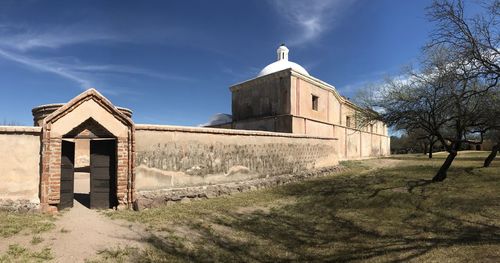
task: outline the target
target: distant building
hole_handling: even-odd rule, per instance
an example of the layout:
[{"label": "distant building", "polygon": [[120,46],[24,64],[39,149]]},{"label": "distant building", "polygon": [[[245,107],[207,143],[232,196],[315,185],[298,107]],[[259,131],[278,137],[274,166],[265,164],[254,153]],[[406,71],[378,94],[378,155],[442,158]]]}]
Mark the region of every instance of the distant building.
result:
[{"label": "distant building", "polygon": [[263,68],[255,78],[230,87],[232,94],[232,122],[209,126],[213,127],[280,132],[311,135],[325,137],[339,138],[339,152],[341,159],[358,158],[389,155],[390,143],[386,124],[382,122],[374,122],[361,127],[356,113],[364,110],[359,107],[338,93],[335,87],[312,76],[299,64],[289,61],[288,57],[289,49],[282,44],[277,50],[277,60]]}]

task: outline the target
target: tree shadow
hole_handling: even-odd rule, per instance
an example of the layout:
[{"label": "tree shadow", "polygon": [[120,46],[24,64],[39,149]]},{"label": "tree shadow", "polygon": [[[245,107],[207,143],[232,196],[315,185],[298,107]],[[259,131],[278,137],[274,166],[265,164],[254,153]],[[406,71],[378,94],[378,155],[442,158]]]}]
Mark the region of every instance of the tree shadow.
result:
[{"label": "tree shadow", "polygon": [[[257,210],[248,212],[226,211],[179,223],[192,230],[192,235],[186,240],[175,235],[175,230],[155,233],[148,241],[160,256],[193,262],[338,262],[366,261],[403,262],[423,256],[434,250],[462,246],[500,245],[500,223],[495,216],[498,211],[498,198],[492,191],[482,191],[481,187],[490,190],[492,177],[482,176],[473,195],[464,193],[471,185],[461,185],[459,181],[435,187],[429,180],[417,179],[434,167],[405,167],[404,174],[396,168],[377,171],[373,174],[322,178],[286,185],[272,190],[282,198],[297,201],[273,208],[268,211]],[[467,168],[459,168],[465,170],[455,176],[468,176]],[[392,190],[406,187],[406,192]],[[423,191],[414,191],[418,186]],[[497,212],[485,213],[493,209]]]}]

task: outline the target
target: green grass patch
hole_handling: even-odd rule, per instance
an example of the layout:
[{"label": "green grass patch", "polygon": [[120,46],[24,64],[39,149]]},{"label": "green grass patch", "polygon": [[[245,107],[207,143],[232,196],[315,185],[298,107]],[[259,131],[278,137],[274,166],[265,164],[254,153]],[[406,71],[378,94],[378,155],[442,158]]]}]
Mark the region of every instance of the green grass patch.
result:
[{"label": "green grass patch", "polygon": [[12,212],[0,211],[0,237],[4,238],[12,236],[20,233],[23,234],[38,234],[49,230],[54,227],[54,218],[48,215],[33,213],[24,213]]},{"label": "green grass patch", "polygon": [[8,249],[4,254],[0,255],[0,262],[46,262],[51,260],[54,258],[52,254],[51,249],[47,247],[42,249],[39,251],[31,251],[24,247],[17,244],[12,244],[14,245],[10,245]]},{"label": "green grass patch", "polygon": [[[146,224],[152,234],[147,250],[134,249],[116,253],[143,262],[207,261],[226,262],[243,262],[266,261],[280,262],[382,261],[431,261],[438,262],[461,261],[499,261],[500,255],[500,164],[496,159],[489,168],[480,168],[487,153],[461,153],[454,162],[444,183],[433,183],[429,182],[447,155],[440,153],[432,161],[424,156],[408,155],[383,159],[343,162],[350,169],[343,173],[267,189],[207,200],[177,204],[139,212],[125,211],[107,213],[108,216]],[[379,164],[383,162],[391,163],[385,168]]]},{"label": "green grass patch", "polygon": [[31,241],[29,242],[34,245],[39,244],[45,240],[42,237],[38,236],[33,236]]}]

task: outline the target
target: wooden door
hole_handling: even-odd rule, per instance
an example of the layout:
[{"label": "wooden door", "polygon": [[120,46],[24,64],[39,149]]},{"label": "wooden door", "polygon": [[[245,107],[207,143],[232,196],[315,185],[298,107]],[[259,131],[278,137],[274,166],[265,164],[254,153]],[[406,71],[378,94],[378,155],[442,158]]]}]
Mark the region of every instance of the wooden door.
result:
[{"label": "wooden door", "polygon": [[60,202],[57,209],[61,210],[65,208],[73,207],[74,193],[74,161],[75,147],[74,142],[66,141],[62,140],[61,159],[61,172],[60,195]]},{"label": "wooden door", "polygon": [[117,205],[116,188],[116,140],[91,140],[90,145],[90,208],[96,209],[106,209],[111,208]]}]

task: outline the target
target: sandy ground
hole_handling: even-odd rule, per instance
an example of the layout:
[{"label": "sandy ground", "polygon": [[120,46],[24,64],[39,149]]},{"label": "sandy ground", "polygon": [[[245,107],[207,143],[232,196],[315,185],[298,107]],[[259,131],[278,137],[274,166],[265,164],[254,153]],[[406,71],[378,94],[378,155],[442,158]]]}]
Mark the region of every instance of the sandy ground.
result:
[{"label": "sandy ground", "polygon": [[[145,240],[149,238],[149,235],[143,226],[138,224],[133,224],[123,220],[112,220],[95,210],[91,210],[74,199],[74,207],[60,213],[55,223],[55,228],[48,232],[36,235],[44,239],[40,244],[32,245],[30,242],[34,236],[33,234],[19,235],[4,239],[0,243],[0,254],[5,252],[10,244],[18,244],[30,249],[32,251],[38,251],[45,247],[50,247],[54,258],[53,262],[83,262],[87,259],[95,258],[97,253],[107,248],[113,248],[129,246],[144,248],[146,244]],[[75,173],[75,194],[88,194],[90,188],[89,173]],[[365,162],[373,169],[395,166],[403,162],[399,160],[381,159],[365,160]]]},{"label": "sandy ground", "polygon": [[[89,209],[75,200],[74,207],[66,211],[62,211],[55,222],[55,228],[48,232],[36,235],[44,239],[40,244],[34,245],[30,243],[34,235],[16,235],[10,238],[3,239],[0,243],[0,254],[6,251],[10,244],[18,244],[30,249],[32,251],[38,251],[45,247],[51,248],[54,258],[53,262],[83,262],[87,259],[96,258],[96,253],[104,249],[129,246],[142,248],[147,244],[143,241],[149,237],[144,228],[140,225],[120,220],[112,220],[101,214],[98,211]],[[88,193],[89,183],[88,174],[75,173],[75,193]]]}]

